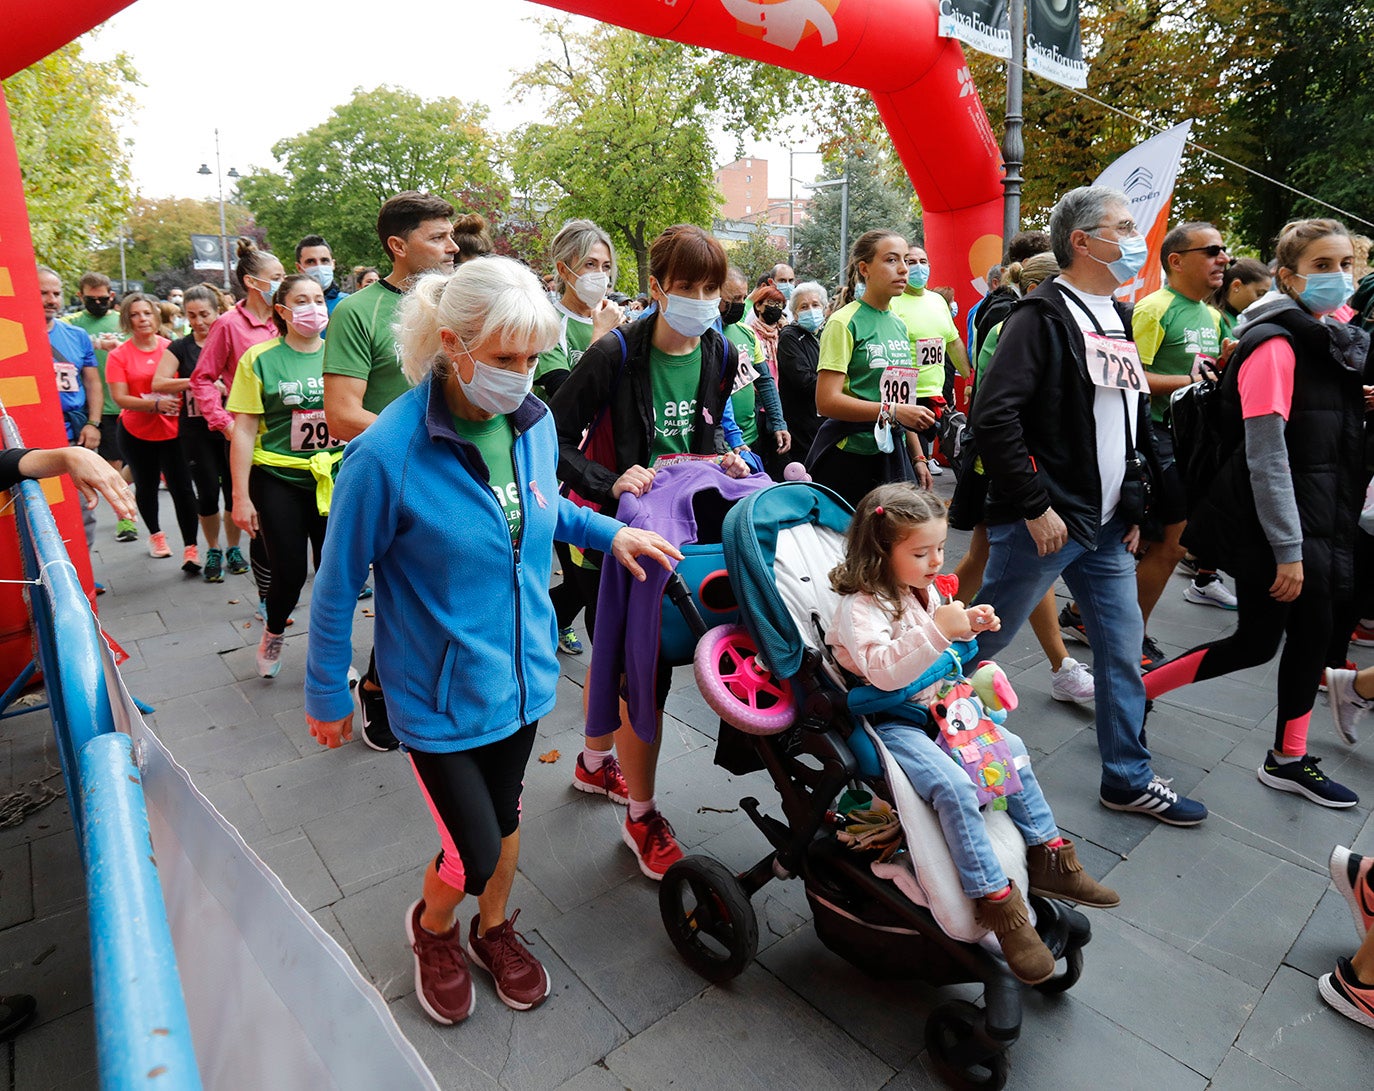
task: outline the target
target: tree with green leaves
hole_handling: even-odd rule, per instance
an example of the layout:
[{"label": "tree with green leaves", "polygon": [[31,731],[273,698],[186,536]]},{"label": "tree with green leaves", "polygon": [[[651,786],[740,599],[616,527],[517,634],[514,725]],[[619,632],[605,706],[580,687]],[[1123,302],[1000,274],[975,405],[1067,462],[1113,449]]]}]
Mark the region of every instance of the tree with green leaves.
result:
[{"label": "tree with green leaves", "polygon": [[[848,172],[848,244],[870,229],[889,229],[904,236],[911,243],[924,240],[914,191],[891,150],[871,143],[855,143],[838,148],[827,159],[826,179],[838,179]],[[843,273],[840,257],[843,187],[835,186],[815,190],[807,218],[797,227],[797,279],[814,279],[833,287],[842,281]]]},{"label": "tree with green leaves", "polygon": [[[205,279],[206,275],[193,269],[190,236],[194,234],[219,235],[218,201],[169,197],[160,199],[138,199],[128,219],[128,237],[130,244],[125,257],[127,273],[130,279],[138,280],[159,293],[173,286],[185,287]],[[226,202],[226,229],[232,250],[232,241],[251,227],[252,218],[247,208]],[[100,250],[91,256],[89,267],[115,277],[119,270],[119,251],[117,246]]]},{"label": "tree with green leaves", "polygon": [[599,24],[587,33],[575,33],[566,21],[554,20],[543,24],[554,53],[517,77],[517,94],[541,96],[549,120],[528,125],[515,134],[512,165],[519,189],[553,205],[555,219],[589,217],[611,234],[622,254],[621,287],[642,292],[648,287],[648,248],[654,237],[672,223],[687,222],[709,227],[719,202],[714,183],[708,115],[699,98],[700,53],[679,44]]},{"label": "tree with green leaves", "polygon": [[760,277],[770,273],[777,264],[786,262],[788,258],[787,247],[776,240],[771,224],[759,223],[746,241],[734,245],[726,244],[730,264],[741,271],[752,288]]},{"label": "tree with green leaves", "polygon": [[238,197],[266,232],[269,246],[280,254],[288,253],[305,234],[318,233],[328,239],[340,268],[355,264],[386,265],[386,259],[375,231],[377,212],[386,199],[405,190],[421,190],[450,198],[460,189],[495,185],[495,150],[486,130],[486,108],[447,97],[428,102],[412,92],[384,86],[371,91],[357,90],[350,101],[335,108],[326,121],[299,135],[281,140],[272,149],[278,169],[253,171],[238,182]]},{"label": "tree with green leaves", "polygon": [[127,152],[117,128],[133,104],[129,90],[138,80],[129,59],[122,54],[108,62],[85,60],[79,43],[70,43],[3,82],[15,138],[38,261],[55,269],[72,288],[83,271],[87,255],[94,245],[118,236],[132,201],[130,165]]}]

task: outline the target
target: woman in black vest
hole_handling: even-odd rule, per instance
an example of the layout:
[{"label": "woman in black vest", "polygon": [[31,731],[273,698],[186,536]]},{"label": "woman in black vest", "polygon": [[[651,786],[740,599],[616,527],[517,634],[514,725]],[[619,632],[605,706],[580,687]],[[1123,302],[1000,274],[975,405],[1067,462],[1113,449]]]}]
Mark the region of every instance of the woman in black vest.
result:
[{"label": "woman in black vest", "polygon": [[1183,541],[1193,553],[1219,558],[1236,579],[1239,610],[1235,634],[1187,652],[1145,675],[1146,696],[1153,698],[1178,687],[1269,662],[1287,636],[1278,672],[1277,722],[1274,746],[1257,772],[1261,783],[1332,808],[1353,807],[1357,794],[1327,778],[1307,751],[1307,730],[1331,630],[1333,599],[1349,595],[1353,583],[1355,531],[1365,489],[1363,466],[1363,387],[1368,335],[1326,317],[1343,305],[1352,293],[1353,248],[1347,230],[1335,220],[1318,219],[1295,222],[1280,238],[1277,249],[1277,283],[1284,296],[1252,309],[1221,384],[1222,467],[1190,517]]}]

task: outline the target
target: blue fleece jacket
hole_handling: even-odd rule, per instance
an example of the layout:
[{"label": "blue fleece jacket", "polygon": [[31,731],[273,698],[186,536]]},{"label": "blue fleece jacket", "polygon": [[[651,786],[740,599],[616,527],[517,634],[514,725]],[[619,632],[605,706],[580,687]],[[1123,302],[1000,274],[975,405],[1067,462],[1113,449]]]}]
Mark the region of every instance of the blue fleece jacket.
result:
[{"label": "blue fleece jacket", "polygon": [[306,684],[306,711],[320,721],[342,720],[353,708],[347,682],[356,596],[372,566],[376,592],[375,654],[392,732],[405,745],[425,752],[453,752],[500,741],[553,709],[558,672],[555,618],[549,595],[554,539],[605,552],[622,524],[558,497],[558,443],[552,419],[543,403],[531,395],[510,418],[516,437],[513,451],[522,505],[522,525],[518,543],[512,543],[505,516],[489,485],[489,472],[476,447],[456,434],[441,386],[428,379],[392,403],[363,434],[348,443],[335,486],[323,556],[312,594]]}]

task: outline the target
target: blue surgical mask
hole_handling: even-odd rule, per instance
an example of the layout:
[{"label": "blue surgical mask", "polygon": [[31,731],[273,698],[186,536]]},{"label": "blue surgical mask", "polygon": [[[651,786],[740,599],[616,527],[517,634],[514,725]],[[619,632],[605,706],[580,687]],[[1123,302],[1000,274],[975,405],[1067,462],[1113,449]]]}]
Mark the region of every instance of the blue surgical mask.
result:
[{"label": "blue surgical mask", "polygon": [[854,299],[863,299],[866,293],[866,282],[859,281],[856,285],[854,292]]},{"label": "blue surgical mask", "polygon": [[259,293],[270,307],[273,303],[274,298],[282,283],[282,279],[280,278],[268,282],[269,286],[267,290],[257,289]]},{"label": "blue surgical mask", "polygon": [[334,270],[332,266],[315,266],[306,270],[306,275],[310,276],[323,290],[327,290],[332,284],[334,279]]},{"label": "blue surgical mask", "polygon": [[663,310],[663,317],[671,328],[684,337],[700,337],[707,329],[711,327],[720,314],[718,296],[704,299],[697,299],[669,293],[666,306]]},{"label": "blue surgical mask", "polygon": [[1105,239],[1100,236],[1092,236],[1100,241],[1117,244],[1120,250],[1120,257],[1110,262],[1105,262],[1090,254],[1094,259],[1105,265],[1116,278],[1120,285],[1134,280],[1146,263],[1148,256],[1148,243],[1143,235],[1137,234],[1133,236],[1114,239]]},{"label": "blue surgical mask", "polygon": [[473,379],[466,383],[455,369],[455,374],[464,395],[471,404],[484,411],[496,415],[504,415],[514,412],[531,392],[533,380],[533,369],[524,372],[508,370],[484,363],[468,352],[474,366]]},{"label": "blue surgical mask", "polygon": [[957,301],[955,301],[950,303],[951,318],[958,318],[959,309]]},{"label": "blue surgical mask", "polygon": [[928,284],[931,273],[931,265],[924,263],[908,266],[908,285],[916,289],[924,289]]},{"label": "blue surgical mask", "polygon": [[1336,310],[1350,298],[1354,290],[1353,276],[1350,272],[1336,271],[1327,273],[1295,274],[1304,277],[1306,284],[1299,297],[1303,304],[1315,314],[1324,315]]},{"label": "blue surgical mask", "polygon": [[803,328],[813,333],[821,329],[825,321],[824,312],[819,308],[810,308],[800,312],[796,317],[797,323]]},{"label": "blue surgical mask", "polygon": [[794,283],[780,282],[775,284],[785,299],[790,300],[794,289]]}]

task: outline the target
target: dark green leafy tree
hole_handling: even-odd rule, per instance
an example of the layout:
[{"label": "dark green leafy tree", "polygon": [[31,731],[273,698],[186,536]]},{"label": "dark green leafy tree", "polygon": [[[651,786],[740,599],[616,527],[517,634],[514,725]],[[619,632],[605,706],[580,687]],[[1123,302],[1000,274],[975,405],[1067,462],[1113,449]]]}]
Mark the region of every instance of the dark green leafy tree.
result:
[{"label": "dark green leafy tree", "polygon": [[[206,278],[206,273],[192,270],[191,234],[219,235],[218,201],[168,197],[160,199],[138,199],[128,218],[128,242],[125,261],[128,276],[160,292],[174,285],[184,287]],[[246,207],[226,202],[226,229],[232,253],[233,240],[252,228],[252,219]],[[119,273],[119,249],[115,246],[103,248],[91,255],[90,266],[113,277]]]},{"label": "dark green leafy tree", "polygon": [[356,90],[351,101],[335,108],[328,120],[304,133],[279,141],[273,148],[277,169],[252,171],[239,182],[238,197],[265,230],[270,248],[284,254],[305,234],[318,233],[330,242],[339,268],[356,264],[383,265],[386,261],[374,228],[381,203],[398,192],[414,189],[450,197],[469,187],[486,187],[496,184],[495,150],[485,128],[486,108],[450,98],[427,101],[408,91],[384,86],[370,91]]}]

